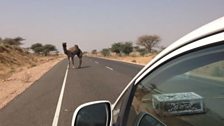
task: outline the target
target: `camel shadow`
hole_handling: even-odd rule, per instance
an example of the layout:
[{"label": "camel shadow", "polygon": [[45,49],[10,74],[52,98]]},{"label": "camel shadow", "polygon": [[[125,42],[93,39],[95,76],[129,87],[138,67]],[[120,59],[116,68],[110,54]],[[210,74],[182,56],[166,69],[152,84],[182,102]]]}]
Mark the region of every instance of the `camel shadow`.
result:
[{"label": "camel shadow", "polygon": [[81,66],[80,68],[78,67],[73,67],[71,66],[67,68],[72,69],[84,69],[92,67],[90,66]]},{"label": "camel shadow", "polygon": [[78,69],[84,69],[92,67],[90,66],[82,66],[79,68],[75,68]]}]

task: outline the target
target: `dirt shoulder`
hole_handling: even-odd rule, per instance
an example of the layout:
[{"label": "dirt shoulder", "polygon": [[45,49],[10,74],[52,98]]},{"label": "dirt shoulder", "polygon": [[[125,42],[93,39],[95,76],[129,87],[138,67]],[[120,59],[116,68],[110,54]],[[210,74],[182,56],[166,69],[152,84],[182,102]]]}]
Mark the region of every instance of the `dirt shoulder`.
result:
[{"label": "dirt shoulder", "polygon": [[66,58],[63,56],[55,56],[51,57],[39,57],[37,61],[39,62],[34,66],[32,67],[18,67],[8,78],[4,79],[0,79],[0,109],[4,107],[6,105],[18,95],[22,93],[24,91],[36,81],[44,74],[48,71],[55,65],[63,59]]}]

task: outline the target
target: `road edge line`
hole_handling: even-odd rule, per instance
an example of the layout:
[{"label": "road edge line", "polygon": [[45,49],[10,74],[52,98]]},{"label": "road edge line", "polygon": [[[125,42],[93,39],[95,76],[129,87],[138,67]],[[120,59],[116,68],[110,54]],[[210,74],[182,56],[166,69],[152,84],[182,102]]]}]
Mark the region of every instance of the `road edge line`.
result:
[{"label": "road edge line", "polygon": [[107,68],[112,71],[113,71],[113,68],[106,66],[105,67]]},{"label": "road edge line", "polygon": [[57,105],[56,110],[54,116],[53,123],[52,121],[52,126],[57,126],[60,114],[61,107],[64,93],[65,85],[67,80],[68,70],[69,66],[67,66],[67,67],[64,78],[63,83],[60,94]]}]

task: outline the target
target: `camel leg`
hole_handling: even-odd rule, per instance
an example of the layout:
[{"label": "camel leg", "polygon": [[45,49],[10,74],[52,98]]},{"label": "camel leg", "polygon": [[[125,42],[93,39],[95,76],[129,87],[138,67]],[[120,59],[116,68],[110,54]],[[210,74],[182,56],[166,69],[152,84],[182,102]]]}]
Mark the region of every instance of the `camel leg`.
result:
[{"label": "camel leg", "polygon": [[68,60],[68,65],[70,68],[70,58],[71,57],[67,56]]},{"label": "camel leg", "polygon": [[78,68],[81,68],[82,62],[82,52],[81,52],[77,55],[79,59],[79,64]]},{"label": "camel leg", "polygon": [[75,68],[74,65],[74,57],[71,57],[73,68]]},{"label": "camel leg", "polygon": [[78,68],[81,68],[82,62],[82,58],[79,58],[79,64]]}]

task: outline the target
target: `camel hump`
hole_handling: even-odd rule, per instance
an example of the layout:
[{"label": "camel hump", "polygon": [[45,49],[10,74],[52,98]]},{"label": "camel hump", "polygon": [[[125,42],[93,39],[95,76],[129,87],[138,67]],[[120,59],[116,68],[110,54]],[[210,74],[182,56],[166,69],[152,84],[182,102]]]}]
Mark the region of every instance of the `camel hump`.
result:
[{"label": "camel hump", "polygon": [[72,52],[76,52],[80,50],[78,46],[79,45],[75,45],[72,47],[68,49]]},{"label": "camel hump", "polygon": [[74,52],[77,50],[75,47],[71,47],[70,49],[69,47],[69,51]]}]

